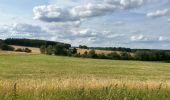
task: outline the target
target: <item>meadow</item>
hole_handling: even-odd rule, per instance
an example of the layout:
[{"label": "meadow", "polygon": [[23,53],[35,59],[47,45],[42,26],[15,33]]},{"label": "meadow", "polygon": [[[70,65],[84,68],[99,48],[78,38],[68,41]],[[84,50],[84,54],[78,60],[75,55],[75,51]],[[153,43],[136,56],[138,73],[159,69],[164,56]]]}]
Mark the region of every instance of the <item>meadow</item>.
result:
[{"label": "meadow", "polygon": [[57,56],[37,55],[14,54],[16,55],[8,54],[10,55],[0,55],[0,99],[3,100],[58,100],[170,100],[170,64],[162,62],[153,62],[131,61],[107,60],[94,59],[80,58]]}]

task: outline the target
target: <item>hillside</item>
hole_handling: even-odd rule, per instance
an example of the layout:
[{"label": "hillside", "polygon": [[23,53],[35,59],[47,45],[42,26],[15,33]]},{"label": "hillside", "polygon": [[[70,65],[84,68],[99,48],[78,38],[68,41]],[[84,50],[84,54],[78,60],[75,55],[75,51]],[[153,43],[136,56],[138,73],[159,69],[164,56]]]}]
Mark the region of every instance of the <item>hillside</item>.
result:
[{"label": "hillside", "polygon": [[10,55],[6,56],[1,54],[0,59],[0,89],[4,91],[0,91],[0,100],[10,100],[14,97],[13,93],[17,94],[17,100],[84,100],[84,98],[88,98],[88,100],[106,100],[109,98],[108,100],[124,100],[125,97],[128,100],[140,100],[140,98],[147,98],[144,100],[169,100],[170,98],[169,92],[170,86],[170,77],[169,73],[170,71],[170,67],[169,63],[153,62],[130,61],[108,60],[91,59],[68,57],[58,56],[36,55]]}]

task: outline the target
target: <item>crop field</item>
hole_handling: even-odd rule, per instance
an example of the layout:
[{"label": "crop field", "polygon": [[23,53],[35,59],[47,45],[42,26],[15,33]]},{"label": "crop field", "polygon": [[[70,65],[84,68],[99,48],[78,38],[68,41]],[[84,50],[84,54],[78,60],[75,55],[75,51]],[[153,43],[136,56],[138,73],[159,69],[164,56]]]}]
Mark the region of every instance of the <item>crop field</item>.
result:
[{"label": "crop field", "polygon": [[162,62],[153,62],[131,61],[108,60],[90,59],[80,58],[57,56],[35,55],[15,54],[17,55],[0,55],[0,100],[55,100],[170,100],[170,64]]},{"label": "crop field", "polygon": [[[113,52],[114,51],[104,50],[95,50],[96,54],[103,54],[101,53],[105,54],[109,54]],[[77,52],[81,54],[84,54],[86,51],[87,53],[92,49],[83,49],[77,48]],[[119,53],[118,50],[117,52]]]}]

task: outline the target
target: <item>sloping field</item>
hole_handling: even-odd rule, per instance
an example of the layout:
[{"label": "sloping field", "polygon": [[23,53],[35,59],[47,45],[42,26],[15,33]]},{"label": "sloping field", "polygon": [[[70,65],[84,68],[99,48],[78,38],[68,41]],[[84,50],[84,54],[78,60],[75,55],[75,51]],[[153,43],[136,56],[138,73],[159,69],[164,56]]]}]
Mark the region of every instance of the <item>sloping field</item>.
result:
[{"label": "sloping field", "polygon": [[[89,59],[57,56],[37,55],[0,55],[0,91],[0,100],[10,100],[17,97],[17,100],[86,100],[85,97],[88,100],[146,100],[169,100],[170,98],[170,63],[154,62],[128,61],[105,60],[93,59]],[[16,87],[14,89],[14,83],[16,83]],[[15,97],[14,92],[18,95]]]},{"label": "sloping field", "polygon": [[9,56],[0,56],[0,78],[3,79],[23,79],[28,78],[26,79],[35,78],[33,79],[40,78],[48,78],[46,79],[53,78],[62,78],[73,77],[80,78],[84,77],[101,78],[121,79],[136,80],[170,80],[170,64],[168,63],[156,62],[151,62],[131,61],[123,61],[109,60],[89,59],[80,58],[68,57],[57,56],[37,55],[19,55],[13,56],[7,55]]}]

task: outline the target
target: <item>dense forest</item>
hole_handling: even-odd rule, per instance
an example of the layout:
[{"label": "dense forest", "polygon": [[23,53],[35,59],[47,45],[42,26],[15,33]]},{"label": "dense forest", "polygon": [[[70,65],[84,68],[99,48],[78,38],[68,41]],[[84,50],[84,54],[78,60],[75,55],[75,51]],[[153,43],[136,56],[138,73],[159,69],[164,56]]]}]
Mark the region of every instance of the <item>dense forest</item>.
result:
[{"label": "dense forest", "polygon": [[[16,39],[10,38],[5,40],[4,39],[4,43],[9,44],[7,45],[12,45],[25,46],[34,47],[38,47],[38,48],[42,46],[43,45],[47,46],[52,45],[52,46],[57,44],[61,42],[48,41],[44,40],[30,39]],[[71,45],[69,44],[61,43],[68,47],[71,47]]]}]

